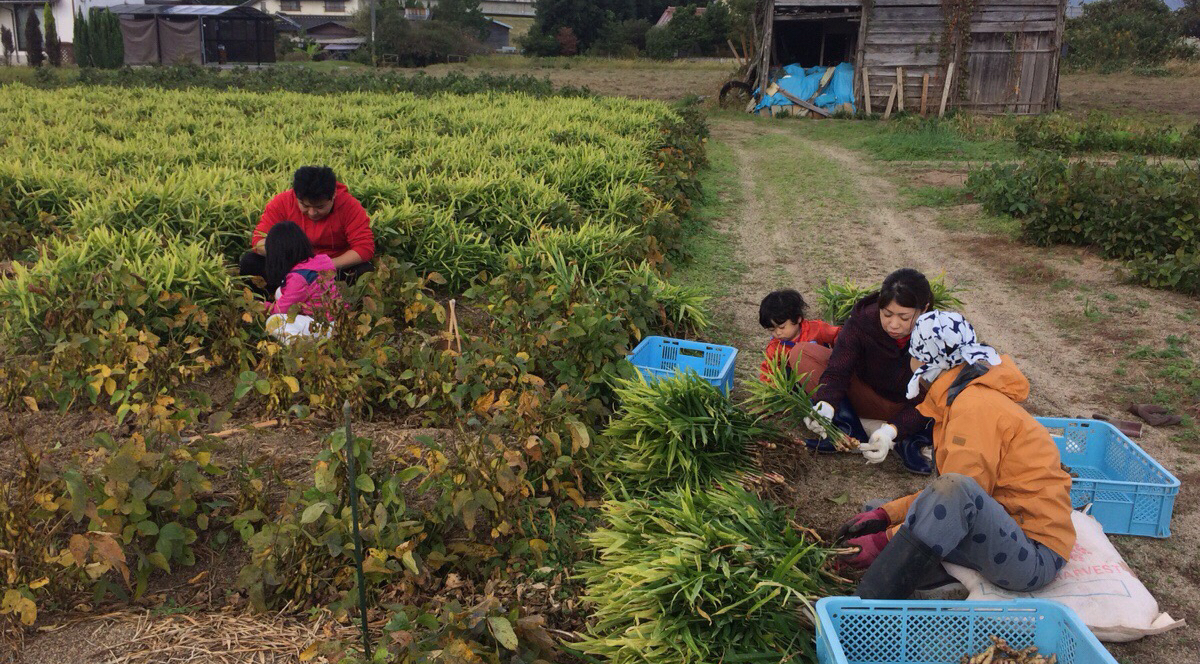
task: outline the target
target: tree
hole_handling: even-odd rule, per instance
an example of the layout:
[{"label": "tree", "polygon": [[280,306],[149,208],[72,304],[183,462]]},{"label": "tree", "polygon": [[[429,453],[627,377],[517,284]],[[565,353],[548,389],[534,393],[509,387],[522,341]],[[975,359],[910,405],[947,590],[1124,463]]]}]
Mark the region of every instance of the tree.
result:
[{"label": "tree", "polygon": [[7,26],[0,26],[0,46],[2,46],[5,66],[11,65],[11,58],[14,51],[14,44],[13,35]]},{"label": "tree", "polygon": [[55,67],[60,67],[62,64],[62,50],[60,38],[57,33],[56,24],[52,11],[51,4],[47,3],[43,8],[45,40],[45,50],[50,64]]},{"label": "tree", "polygon": [[1068,45],[1067,64],[1076,67],[1095,67],[1105,71],[1136,65],[1160,65],[1178,53],[1178,45],[1182,32],[1179,17],[1161,0],[1098,0],[1084,5],[1082,16],[1068,21],[1065,36]]},{"label": "tree", "polygon": [[120,30],[119,20],[116,15],[106,9],[98,8],[92,8],[89,13],[88,24],[88,57],[90,65],[100,68],[120,68],[124,63],[123,39]]},{"label": "tree", "polygon": [[645,50],[647,33],[651,29],[652,23],[646,19],[627,19],[622,21],[612,21],[606,24],[589,51],[589,54],[600,56],[637,57],[641,51]]},{"label": "tree", "polygon": [[82,67],[87,67],[94,66],[91,60],[90,43],[91,38],[88,23],[84,18],[81,10],[79,10],[74,19],[74,38],[73,47],[76,64]]},{"label": "tree", "polygon": [[[376,7],[376,49],[379,54],[397,55],[402,66],[421,66],[448,61],[450,55],[461,55],[481,53],[485,50],[472,35],[465,33],[461,27],[442,20],[410,21],[404,18],[404,8],[398,0],[380,0]],[[369,9],[362,9],[356,17],[357,25],[362,32],[369,34]]]},{"label": "tree", "polygon": [[36,12],[32,11],[28,14],[25,26],[26,48],[28,63],[31,67],[39,67],[44,62],[43,43],[43,38]]},{"label": "tree", "polygon": [[555,39],[559,46],[559,54],[565,56],[572,56],[578,54],[578,40],[572,28],[565,26],[561,26],[555,36]]},{"label": "tree", "polygon": [[1179,16],[1182,26],[1183,33],[1188,36],[1196,38],[1200,38],[1200,0],[1184,0],[1184,4],[1178,11]]},{"label": "tree", "polygon": [[593,0],[535,0],[536,20],[530,31],[531,38],[522,43],[527,51],[534,55],[552,56],[560,54],[561,46],[555,38],[563,27],[570,27],[577,40],[577,50],[589,48],[598,36],[602,27],[608,22],[609,16],[604,2]]},{"label": "tree", "polygon": [[489,30],[490,21],[482,12],[479,0],[439,0],[438,5],[433,9],[432,19],[445,22],[458,27],[468,34],[474,35],[481,40],[485,39]]}]

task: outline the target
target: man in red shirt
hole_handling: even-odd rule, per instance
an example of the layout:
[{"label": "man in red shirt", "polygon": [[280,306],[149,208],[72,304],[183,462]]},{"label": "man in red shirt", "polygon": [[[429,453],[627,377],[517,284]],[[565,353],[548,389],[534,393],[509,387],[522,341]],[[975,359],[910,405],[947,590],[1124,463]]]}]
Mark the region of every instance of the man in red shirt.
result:
[{"label": "man in red shirt", "polygon": [[316,253],[329,255],[338,271],[338,278],[351,282],[362,274],[374,270],[371,261],[375,251],[374,238],[369,225],[369,217],[359,201],[352,196],[345,185],[339,182],[330,167],[304,166],[294,172],[292,188],[275,196],[267,205],[252,235],[251,250],[243,255],[238,263],[242,276],[265,276],[265,238],[271,227],[282,221],[292,221],[303,229]]}]

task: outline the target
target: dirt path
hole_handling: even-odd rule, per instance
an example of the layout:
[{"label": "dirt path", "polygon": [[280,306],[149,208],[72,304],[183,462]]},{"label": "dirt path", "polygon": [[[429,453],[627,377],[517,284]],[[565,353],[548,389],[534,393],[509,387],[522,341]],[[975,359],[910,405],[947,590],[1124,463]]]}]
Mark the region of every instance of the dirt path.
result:
[{"label": "dirt path", "polygon": [[[1167,335],[1196,335],[1197,300],[1123,284],[1112,264],[1078,251],[1027,247],[981,230],[955,230],[940,220],[941,212],[927,208],[903,209],[894,175],[855,151],[804,137],[804,123],[720,119],[713,126],[713,139],[730,147],[745,202],[717,228],[726,234],[746,272],[716,307],[728,312],[732,327],[725,335],[739,340],[747,358],[756,358],[767,337],[757,323],[757,306],[763,294],[778,287],[796,287],[814,304],[814,289],[830,278],[877,284],[894,268],[911,266],[931,275],[945,271],[949,282],[966,288],[964,313],[986,341],[1014,357],[1033,386],[1028,408],[1036,414],[1086,418],[1096,411],[1118,416],[1126,398],[1116,364],[1137,344],[1161,345]],[[1176,505],[1172,539],[1115,538],[1116,544],[1171,615],[1200,622],[1200,574],[1192,571],[1200,561],[1200,511],[1188,492],[1189,481],[1200,480],[1195,452],[1180,449],[1163,432],[1151,431],[1138,442],[1183,480],[1184,490]],[[905,473],[896,459],[869,468],[854,455],[817,458],[814,468],[791,490],[802,522],[830,530],[866,500],[914,491],[925,482]],[[1116,655],[1138,663],[1195,662],[1200,656],[1200,630],[1191,627],[1112,650]],[[739,378],[752,380],[757,361],[746,360],[739,369]],[[901,177],[914,177],[909,167]]]}]

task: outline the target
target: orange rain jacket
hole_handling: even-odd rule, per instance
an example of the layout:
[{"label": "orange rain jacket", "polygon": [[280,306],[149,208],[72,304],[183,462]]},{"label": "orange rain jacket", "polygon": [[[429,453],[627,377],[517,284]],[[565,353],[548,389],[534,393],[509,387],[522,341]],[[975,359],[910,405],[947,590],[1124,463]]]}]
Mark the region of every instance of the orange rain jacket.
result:
[{"label": "orange rain jacket", "polygon": [[[944,372],[934,381],[918,410],[935,421],[933,434],[935,458],[940,474],[957,473],[971,477],[1011,515],[1028,536],[1068,559],[1076,538],[1071,519],[1070,476],[1062,467],[1059,452],[1048,431],[1017,404],[1028,397],[1030,385],[1011,358],[1004,354],[1001,363],[970,382],[948,406],[948,391],[965,365],[960,365]],[[883,505],[893,524],[901,524],[917,494],[912,494]]]}]

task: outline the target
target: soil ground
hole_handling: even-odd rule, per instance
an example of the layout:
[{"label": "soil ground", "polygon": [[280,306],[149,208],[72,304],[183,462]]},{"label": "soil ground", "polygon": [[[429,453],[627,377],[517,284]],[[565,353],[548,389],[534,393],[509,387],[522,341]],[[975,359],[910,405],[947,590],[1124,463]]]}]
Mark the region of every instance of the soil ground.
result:
[{"label": "soil ground", "polygon": [[439,75],[453,71],[469,75],[488,73],[526,74],[551,80],[555,85],[585,87],[598,94],[670,101],[677,100],[693,95],[716,97],[722,84],[733,75],[736,64],[719,61],[684,64],[653,63],[653,61],[605,61],[597,59],[584,59],[579,63],[573,63],[565,59],[521,60],[499,70],[495,67],[497,58],[460,64],[436,65],[424,69],[428,74]]},{"label": "soil ground", "polygon": [[[734,264],[731,281],[717,290],[718,336],[745,351],[738,379],[754,380],[759,350],[768,339],[756,320],[759,301],[764,293],[780,287],[795,287],[815,302],[814,290],[828,279],[877,283],[896,267],[913,266],[929,274],[946,273],[948,281],[966,289],[964,312],[986,342],[1013,356],[1032,384],[1032,396],[1026,405],[1035,415],[1085,417],[1098,413],[1119,417],[1140,383],[1153,383],[1158,379],[1120,374],[1122,361],[1137,344],[1160,346],[1167,336],[1195,334],[1196,299],[1125,284],[1113,264],[1076,249],[1047,249],[1018,245],[970,204],[944,209],[915,207],[900,194],[906,186],[960,184],[958,172],[922,169],[919,164],[889,165],[814,136],[812,123],[768,121],[729,115],[714,120],[712,139],[715,169],[730,180],[719,190],[725,213],[715,221],[715,243],[727,252],[715,260]],[[1200,504],[1189,487],[1200,475],[1194,443],[1173,441],[1171,430],[1148,429],[1138,443],[1180,478],[1184,486],[1176,506],[1171,539],[1112,538],[1164,609],[1177,618],[1200,621],[1200,576],[1193,572],[1200,560]],[[797,521],[828,534],[869,499],[897,496],[919,489],[926,481],[906,473],[894,456],[878,466],[867,466],[857,454],[815,458],[798,480],[792,463],[781,473],[796,483],[786,491],[797,511]],[[1200,655],[1200,628],[1190,627],[1111,649],[1121,661],[1143,663],[1195,662]]]}]

